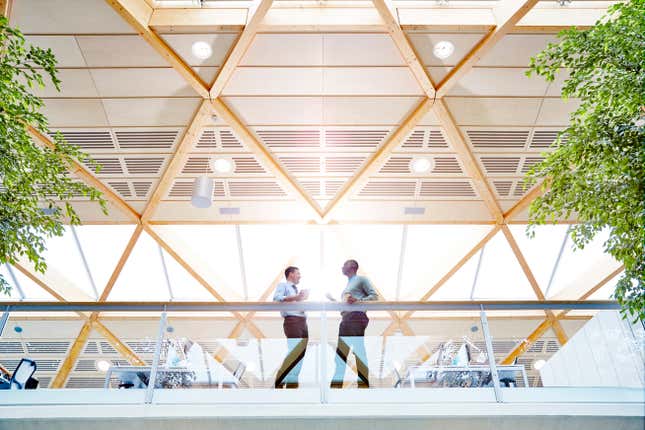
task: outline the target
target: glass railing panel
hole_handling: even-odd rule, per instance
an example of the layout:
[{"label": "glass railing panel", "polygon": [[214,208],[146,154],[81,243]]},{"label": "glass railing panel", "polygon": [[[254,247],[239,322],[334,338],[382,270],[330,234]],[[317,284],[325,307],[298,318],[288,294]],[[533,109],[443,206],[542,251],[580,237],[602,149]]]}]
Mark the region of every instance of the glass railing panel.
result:
[{"label": "glass railing panel", "polygon": [[526,371],[528,387],[563,388],[586,387],[629,388],[641,388],[645,387],[643,328],[642,322],[634,323],[624,319],[618,310],[584,311],[572,309],[552,310],[549,317],[543,312],[515,312],[510,317],[509,312],[493,311],[487,312],[502,387],[524,387],[518,372],[504,372],[504,366],[519,366]]}]

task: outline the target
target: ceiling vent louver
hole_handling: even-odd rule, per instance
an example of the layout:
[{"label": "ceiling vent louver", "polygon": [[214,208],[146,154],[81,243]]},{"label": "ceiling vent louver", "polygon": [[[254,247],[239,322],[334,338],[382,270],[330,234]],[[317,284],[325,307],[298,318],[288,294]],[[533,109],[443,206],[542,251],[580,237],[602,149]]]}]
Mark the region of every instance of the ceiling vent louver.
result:
[{"label": "ceiling vent louver", "polygon": [[115,134],[119,147],[124,150],[165,150],[171,150],[179,134],[179,130],[161,130],[139,131],[128,131],[118,130]]},{"label": "ceiling vent louver", "polygon": [[102,151],[108,151],[116,149],[111,135],[109,131],[62,131],[60,132],[68,143],[76,145],[85,152]]},{"label": "ceiling vent louver", "polygon": [[375,149],[382,141],[389,132],[389,130],[325,130],[325,139],[326,147],[331,148],[364,149]]},{"label": "ceiling vent louver", "polygon": [[352,175],[362,164],[366,157],[362,156],[340,156],[338,157],[327,157],[325,161],[326,172],[328,173]]},{"label": "ceiling vent louver", "polygon": [[477,196],[469,181],[422,181],[419,195],[422,197],[475,197]]},{"label": "ceiling vent louver", "polygon": [[481,157],[480,159],[485,168],[487,173],[494,174],[516,174],[520,159],[519,157]]},{"label": "ceiling vent louver", "polygon": [[282,130],[274,129],[270,130],[262,129],[255,132],[259,136],[266,146],[272,149],[297,149],[320,148],[320,131],[312,129],[294,130]]},{"label": "ceiling vent louver", "polygon": [[358,196],[365,197],[414,197],[416,185],[416,181],[369,181],[360,192]]},{"label": "ceiling vent louver", "polygon": [[519,148],[519,149],[523,148],[526,144],[529,132],[528,130],[467,130],[466,133],[472,145],[476,149]]},{"label": "ceiling vent louver", "polygon": [[513,181],[493,181],[493,184],[496,190],[498,195],[501,197],[508,197],[511,191],[512,185],[513,185]]},{"label": "ceiling vent louver", "polygon": [[229,181],[229,190],[231,197],[283,197],[287,195],[278,184],[274,182],[264,181]]},{"label": "ceiling vent louver", "polygon": [[165,158],[163,157],[125,157],[124,159],[127,169],[130,174],[137,174],[158,175]]}]

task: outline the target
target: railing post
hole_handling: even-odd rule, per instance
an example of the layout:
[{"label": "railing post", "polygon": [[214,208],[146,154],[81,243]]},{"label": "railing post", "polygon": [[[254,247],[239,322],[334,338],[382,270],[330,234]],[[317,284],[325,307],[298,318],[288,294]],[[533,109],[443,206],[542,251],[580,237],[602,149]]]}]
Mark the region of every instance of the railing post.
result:
[{"label": "railing post", "polygon": [[493,348],[488,323],[487,316],[483,305],[479,305],[481,309],[480,316],[485,341],[489,364],[493,382],[495,395],[497,402],[503,402],[502,393]]},{"label": "railing post", "polygon": [[148,382],[145,399],[145,403],[149,404],[152,403],[153,394],[157,376],[161,352],[162,345],[164,337],[164,333],[166,326],[166,321],[167,315],[166,310],[166,306],[164,305],[160,320],[159,326],[158,335],[156,342],[153,361]]},{"label": "railing post", "polygon": [[2,336],[10,315],[10,306],[6,306],[4,311],[1,317],[0,318],[0,337]]},{"label": "railing post", "polygon": [[319,355],[320,359],[320,402],[324,404],[328,402],[328,396],[329,388],[327,380],[327,348],[328,344],[327,325],[327,314],[324,306],[321,315],[320,341],[319,345],[320,353]]}]

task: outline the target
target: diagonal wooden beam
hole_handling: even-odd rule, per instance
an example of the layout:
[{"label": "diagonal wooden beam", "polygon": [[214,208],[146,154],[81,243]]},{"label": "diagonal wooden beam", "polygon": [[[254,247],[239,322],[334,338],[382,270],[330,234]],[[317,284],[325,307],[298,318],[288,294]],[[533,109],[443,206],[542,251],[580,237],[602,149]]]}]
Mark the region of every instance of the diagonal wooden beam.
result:
[{"label": "diagonal wooden beam", "polygon": [[[100,332],[116,350],[133,365],[145,365],[146,363],[137,356],[127,345],[122,342],[99,321],[97,312],[89,315],[82,312],[75,312],[87,323],[91,323],[93,328]],[[19,264],[15,264],[14,266],[26,276],[36,283],[40,287],[59,301],[63,302],[67,302],[64,296],[57,290],[51,287],[43,280],[32,271]],[[64,384],[80,353],[73,348],[66,357],[64,366],[59,371],[61,381],[57,382]],[[86,334],[82,329],[74,344],[75,346],[79,341],[83,346],[88,340],[79,336]],[[86,301],[92,301],[88,295]],[[68,373],[65,376],[64,372]]]},{"label": "diagonal wooden beam", "polygon": [[[507,225],[502,225],[502,231],[525,275],[538,300],[545,301],[546,299],[522,252],[510,229]],[[557,320],[551,310],[545,310],[546,318],[552,322],[552,327],[561,345],[563,345],[568,341],[568,337],[562,326]]]},{"label": "diagonal wooden beam", "polygon": [[[174,258],[177,263],[181,266],[217,300],[221,302],[226,302],[226,299],[205,279],[186,261],[166,242],[148,225],[144,225],[144,228],[148,235],[154,239],[166,252]],[[263,338],[265,337],[261,330],[252,322],[248,322],[249,330],[258,338]],[[241,323],[245,320],[244,315],[239,312],[231,312]]]},{"label": "diagonal wooden beam", "polygon": [[467,143],[443,100],[440,99],[435,102],[433,110],[439,121],[453,149],[456,152],[464,167],[465,172],[469,175],[476,189],[488,208],[491,215],[498,223],[502,223],[504,218],[502,210],[476,158]]},{"label": "diagonal wooden beam", "polygon": [[145,366],[147,363],[135,354],[136,353],[131,349],[98,320],[94,320],[92,323],[92,327],[104,337],[116,351],[117,351],[131,364],[137,366]]},{"label": "diagonal wooden beam", "polygon": [[147,223],[154,214],[161,200],[166,194],[171,187],[174,179],[181,171],[188,157],[199,137],[200,132],[212,113],[211,104],[204,99],[192,119],[171,158],[154,191],[149,199],[141,217],[142,222]]},{"label": "diagonal wooden beam", "polygon": [[[624,265],[621,266],[614,270],[591,289],[579,297],[578,300],[586,300],[597,291],[605,285],[615,277],[624,271]],[[558,318],[564,317],[569,311],[564,311],[558,314]]]},{"label": "diagonal wooden beam", "polygon": [[56,389],[62,388],[65,384],[70,374],[90,336],[92,328],[92,323],[89,319],[83,325],[78,335],[55,377],[51,382],[49,388]]},{"label": "diagonal wooden beam", "polygon": [[[284,276],[284,271],[281,269],[276,276],[269,285],[260,296],[257,301],[265,301],[275,289]],[[255,311],[245,314],[243,320],[239,321],[237,325],[233,329],[227,338],[235,338],[241,333],[247,322],[250,322],[253,317],[255,316],[256,312]],[[295,261],[296,257],[292,255],[283,267],[287,267],[292,265]]]},{"label": "diagonal wooden beam", "polygon": [[408,66],[426,95],[430,98],[434,98],[435,94],[435,87],[432,81],[414,49],[399,24],[398,18],[396,18],[384,0],[372,0],[374,5],[384,22],[387,30],[400,52],[404,60]]},{"label": "diagonal wooden beam", "polygon": [[504,223],[507,223],[513,219],[516,215],[520,213],[524,210],[538,197],[544,194],[547,190],[548,184],[543,180],[537,184],[533,186],[530,190],[507,211],[504,214]]},{"label": "diagonal wooden beam", "polygon": [[98,300],[100,302],[106,301],[114,286],[123,268],[130,256],[134,247],[136,244],[143,230],[144,226],[140,224],[136,226],[136,227],[122,254],[117,263],[117,264],[110,277]]},{"label": "diagonal wooden beam", "polygon": [[14,2],[11,0],[0,0],[0,15],[6,17],[9,21],[11,17],[12,4]]},{"label": "diagonal wooden beam", "polygon": [[[496,224],[481,240],[458,261],[454,266],[421,297],[420,301],[426,301],[433,295],[460,269],[467,263],[469,259],[482,249],[495,235],[500,230],[501,226]],[[407,311],[401,318],[401,320],[406,320],[410,318],[415,311]]]},{"label": "diagonal wooden beam", "polygon": [[[552,327],[553,323],[558,321],[566,316],[569,311],[565,310],[556,315],[554,319],[546,319],[535,329],[500,362],[502,364],[511,364],[519,356],[528,350],[532,344],[545,334],[548,329]],[[592,295],[624,270],[624,266],[621,266],[612,272],[604,278],[597,284],[579,297],[578,300],[586,300]]]},{"label": "diagonal wooden beam", "polygon": [[269,151],[253,134],[229,108],[220,98],[211,100],[212,107],[222,120],[231,127],[236,134],[246,145],[261,163],[269,169],[277,178],[282,183],[308,204],[320,218],[324,214],[319,205],[282,166],[279,162]]},{"label": "diagonal wooden beam", "polygon": [[497,26],[483,38],[448,74],[437,86],[437,98],[444,97],[457,82],[472,69],[475,64],[484,56],[507,34],[508,34],[524,15],[526,15],[539,0],[500,0],[497,5],[493,10]]},{"label": "diagonal wooden beam", "polygon": [[329,220],[332,211],[351,195],[351,193],[357,190],[368,177],[379,169],[386,161],[391,153],[404,141],[417,125],[430,110],[434,103],[433,99],[425,98],[403,121],[399,127],[391,133],[389,137],[366,161],[358,170],[353,177],[348,180],[341,189],[327,205],[322,216]]},{"label": "diagonal wooden beam", "polygon": [[148,24],[153,13],[153,8],[148,5],[144,0],[106,0],[107,3],[127,22],[171,65],[202,98],[208,98],[209,94],[208,87],[194,70],[189,66],[167,45],[163,39],[150,29]]},{"label": "diagonal wooden beam", "polygon": [[[99,190],[107,201],[114,205],[134,221],[138,223],[140,218],[139,214],[119,196],[101,181],[94,176],[89,170],[77,161],[73,161],[69,168],[70,173],[82,180],[86,184]],[[34,138],[37,143],[44,147],[50,148],[54,148],[55,144],[47,137],[31,126],[28,126],[28,131]]]},{"label": "diagonal wooden beam", "polygon": [[261,0],[252,17],[245,27],[237,41],[220,70],[210,90],[210,98],[214,99],[219,97],[241,60],[253,41],[261,23],[272,4],[274,0]]}]

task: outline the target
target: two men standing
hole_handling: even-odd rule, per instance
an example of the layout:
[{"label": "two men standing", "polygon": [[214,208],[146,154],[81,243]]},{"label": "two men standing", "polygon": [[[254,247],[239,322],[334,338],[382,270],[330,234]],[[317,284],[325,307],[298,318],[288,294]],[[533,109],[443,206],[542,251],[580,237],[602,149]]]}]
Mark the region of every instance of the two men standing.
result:
[{"label": "two men standing", "polygon": [[[354,354],[359,378],[359,387],[369,388],[369,373],[367,357],[364,342],[364,334],[369,322],[367,315],[364,311],[343,311],[339,331],[335,364],[335,371],[331,384],[331,388],[342,388],[347,359],[351,350]],[[284,319],[283,328],[288,341],[289,351],[277,373],[275,387],[298,387],[298,379],[306,349],[308,338],[308,331],[305,313],[301,311],[284,311],[280,313]],[[378,300],[378,294],[365,276],[356,275],[359,267],[357,260],[347,260],[342,267],[342,272],[349,280],[341,295],[343,303],[353,304],[358,302]],[[297,285],[300,279],[300,271],[295,267],[290,266],[285,271],[285,282],[279,284],[274,295],[274,301],[287,302],[301,301],[306,299],[308,295],[306,290],[298,291]],[[331,300],[336,300],[328,294]]]}]

